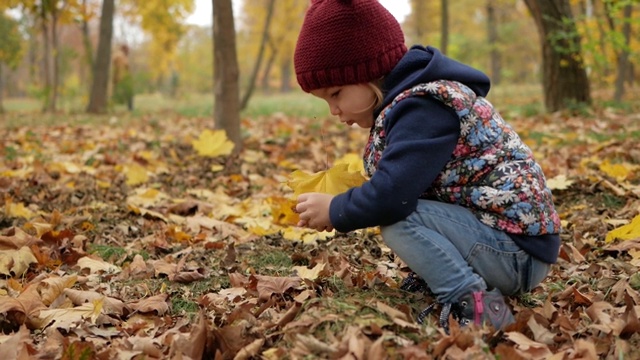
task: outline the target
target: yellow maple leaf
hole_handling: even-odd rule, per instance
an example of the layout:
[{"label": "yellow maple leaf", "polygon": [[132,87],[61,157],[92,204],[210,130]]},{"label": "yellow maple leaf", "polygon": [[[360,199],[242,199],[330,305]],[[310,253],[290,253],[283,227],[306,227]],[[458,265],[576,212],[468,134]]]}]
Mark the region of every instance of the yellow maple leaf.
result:
[{"label": "yellow maple leaf", "polygon": [[630,240],[640,238],[640,215],[638,215],[628,224],[624,225],[613,230],[608,232],[605,239],[605,242],[610,242],[616,239],[625,240]]},{"label": "yellow maple leaf", "polygon": [[366,180],[362,174],[358,171],[349,171],[349,163],[341,163],[334,166],[328,170],[312,174],[297,170],[290,174],[290,179],[286,184],[294,190],[294,196],[309,192],[318,192],[336,195],[344,192],[351,188],[362,185]]},{"label": "yellow maple leaf", "polygon": [[138,164],[131,164],[133,165],[126,166],[124,170],[127,178],[127,185],[133,186],[145,183],[148,181],[149,177],[146,169]]},{"label": "yellow maple leaf", "polygon": [[299,277],[303,279],[308,279],[314,281],[319,277],[321,273],[325,268],[326,263],[318,263],[314,268],[310,269],[305,266],[294,266],[292,269],[296,274]]},{"label": "yellow maple leaf", "polygon": [[612,163],[608,160],[606,160],[599,165],[599,169],[610,177],[615,178],[619,182],[626,180],[630,175],[634,174],[638,167],[638,166],[632,164],[626,163]]},{"label": "yellow maple leaf", "polygon": [[14,203],[9,200],[5,203],[5,214],[10,217],[20,217],[28,220],[34,217],[36,214],[29,209],[22,203]]},{"label": "yellow maple leaf", "polygon": [[294,225],[298,223],[299,217],[297,213],[295,213],[294,208],[296,204],[294,200],[281,197],[273,197],[273,196],[269,198],[268,197],[267,202],[270,206],[272,215],[273,223],[280,225]]},{"label": "yellow maple leaf", "polygon": [[552,190],[564,190],[569,188],[574,182],[573,180],[569,180],[566,175],[562,174],[561,174],[559,175],[558,175],[553,178],[547,179],[546,184],[547,182],[547,187]]},{"label": "yellow maple leaf", "polygon": [[222,155],[229,155],[233,151],[234,145],[227,137],[224,130],[219,130],[213,131],[206,129],[200,134],[198,139],[192,141],[192,145],[200,156],[210,157],[214,157]]},{"label": "yellow maple leaf", "polygon": [[358,155],[354,153],[349,153],[334,162],[334,166],[341,164],[348,164],[348,172],[357,172],[364,173],[364,166],[362,158]]}]

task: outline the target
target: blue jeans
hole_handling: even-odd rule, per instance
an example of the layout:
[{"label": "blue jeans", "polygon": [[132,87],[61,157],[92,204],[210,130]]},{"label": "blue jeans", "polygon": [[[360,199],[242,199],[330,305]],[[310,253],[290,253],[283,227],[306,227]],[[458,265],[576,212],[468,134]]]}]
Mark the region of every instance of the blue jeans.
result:
[{"label": "blue jeans", "polygon": [[503,295],[512,295],[529,291],[544,279],[549,271],[550,265],[541,261],[525,252],[505,233],[482,224],[471,211],[461,206],[428,200],[419,200],[416,211],[403,220],[392,225],[381,227],[381,234],[386,244],[418,275],[423,278],[440,303],[457,302],[459,298],[471,291],[485,290],[489,288],[498,288]]}]

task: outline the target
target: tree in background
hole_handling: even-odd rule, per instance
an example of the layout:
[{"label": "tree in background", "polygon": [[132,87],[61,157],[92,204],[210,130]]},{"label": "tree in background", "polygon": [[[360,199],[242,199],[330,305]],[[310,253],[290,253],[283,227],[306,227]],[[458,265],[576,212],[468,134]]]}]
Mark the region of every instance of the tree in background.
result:
[{"label": "tree in background", "polygon": [[18,64],[22,56],[21,53],[21,37],[18,28],[18,23],[7,16],[0,10],[0,34],[3,34],[0,37],[0,113],[4,113],[3,98],[5,79],[3,75],[3,68],[5,65],[11,68],[15,68]]},{"label": "tree in background", "polygon": [[[633,0],[613,2],[605,2],[607,10],[606,15],[607,21],[612,32],[619,35],[614,43],[614,48],[617,60],[617,74],[615,84],[614,101],[621,102],[624,92],[624,85],[629,79],[633,79],[632,65],[629,60],[631,49],[631,25],[633,8],[632,6]],[[615,19],[614,14],[619,12],[622,7],[621,30],[617,31],[617,25]]]},{"label": "tree in background", "polygon": [[441,0],[441,26],[440,33],[441,31],[440,50],[446,55],[448,50],[449,36],[449,4],[448,0]]},{"label": "tree in background", "polygon": [[546,0],[525,0],[525,3],[534,19],[537,26],[542,50],[544,103],[547,111],[552,112],[559,111],[576,104],[591,104],[591,99],[589,83],[582,56],[580,39],[571,11],[569,0],[550,1]]},{"label": "tree in background", "polygon": [[133,111],[133,99],[134,95],[133,86],[133,79],[130,71],[129,54],[129,47],[125,44],[120,44],[116,50],[112,58],[112,66],[111,70],[112,74],[112,85],[113,93],[112,97],[115,104],[126,104],[129,111]]},{"label": "tree in background", "polygon": [[497,13],[496,0],[487,0],[486,10],[487,12],[487,34],[489,49],[489,61],[490,77],[493,84],[499,84],[501,81],[501,59],[498,45],[499,39]]},{"label": "tree in background", "polygon": [[264,55],[265,50],[269,37],[269,31],[274,12],[275,0],[270,0],[267,4],[266,15],[262,32],[261,40],[257,57],[254,67],[249,80],[247,88],[241,100],[240,107],[241,110],[246,108],[253,92]]},{"label": "tree in background", "polygon": [[[277,20],[266,26],[269,8],[267,2],[247,1],[243,2],[241,21],[237,35],[239,39],[238,46],[239,53],[248,55],[239,59],[241,69],[247,69],[252,66],[255,70],[255,59],[260,51],[261,43],[263,39],[264,29],[268,29],[264,53],[267,60],[265,66],[260,69],[261,73],[262,90],[268,93],[271,83],[279,84],[279,90],[284,93],[292,90],[292,57],[298,32],[308,5],[308,1],[292,0],[278,0],[273,10],[272,18]],[[241,83],[246,83],[247,79],[242,79],[242,70],[241,72]]]},{"label": "tree in background", "polygon": [[92,84],[89,103],[87,108],[87,112],[92,113],[102,113],[107,111],[107,101],[109,78],[109,72],[111,60],[111,46],[113,30],[113,17],[115,10],[115,0],[103,0],[102,11],[100,21],[100,30],[99,37],[96,60],[94,63]]},{"label": "tree in background", "polygon": [[240,128],[239,74],[239,69],[237,59],[234,18],[232,0],[212,0],[213,22],[214,74],[213,80],[214,86],[214,118],[215,128],[225,130],[228,138],[235,144],[234,150],[235,154],[242,150],[242,142]]},{"label": "tree in background", "polygon": [[175,71],[180,71],[176,68],[178,44],[187,31],[186,19],[194,9],[194,0],[163,0],[161,6],[155,1],[121,0],[123,15],[134,23],[139,23],[143,31],[150,35],[150,39],[145,43],[146,47],[145,52],[149,72],[157,87],[161,87],[166,82],[170,82]]}]

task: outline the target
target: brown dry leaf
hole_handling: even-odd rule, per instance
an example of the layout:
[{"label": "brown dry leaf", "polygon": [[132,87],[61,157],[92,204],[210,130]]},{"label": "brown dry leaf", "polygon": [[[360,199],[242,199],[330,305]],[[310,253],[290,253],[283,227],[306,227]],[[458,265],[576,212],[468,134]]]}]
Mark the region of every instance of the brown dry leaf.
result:
[{"label": "brown dry leaf", "polygon": [[290,289],[299,287],[301,283],[301,279],[298,277],[275,277],[269,276],[253,275],[257,280],[257,288],[260,300],[267,300],[274,294],[283,294]]},{"label": "brown dry leaf", "polygon": [[0,251],[0,275],[13,276],[20,277],[28,270],[31,264],[37,263],[37,260],[29,247],[25,246],[17,250],[9,249]]},{"label": "brown dry leaf", "polygon": [[49,309],[41,310],[37,318],[40,329],[52,323],[55,328],[60,328],[68,331],[71,327],[81,325],[88,321],[91,324],[95,324],[98,317],[102,312],[103,304],[103,300],[96,300],[73,308],[53,309]]},{"label": "brown dry leaf", "polygon": [[67,289],[71,288],[75,284],[77,280],[77,275],[69,275],[67,276],[59,277],[55,276],[42,280],[38,285],[38,290],[41,294],[43,303],[48,306],[59,296]]},{"label": "brown dry leaf", "polygon": [[410,321],[406,314],[400,311],[395,309],[384,303],[380,301],[376,302],[376,308],[380,311],[389,316],[390,320],[400,319],[406,322]]},{"label": "brown dry leaf", "polygon": [[71,289],[64,289],[65,296],[70,299],[73,304],[77,306],[87,303],[97,301],[102,301],[103,305],[102,313],[109,315],[123,315],[128,307],[121,300],[114,298],[105,296],[94,291],[86,291]]},{"label": "brown dry leaf", "polygon": [[607,302],[601,301],[593,303],[590,307],[585,311],[590,318],[596,323],[605,324],[610,324],[612,320],[609,312],[614,311],[614,307]]},{"label": "brown dry leaf", "polygon": [[359,327],[354,326],[350,326],[345,332],[343,339],[339,346],[336,354],[336,358],[345,360],[349,359],[360,360],[366,360],[367,351],[371,346],[372,342],[361,330]]},{"label": "brown dry leaf", "polygon": [[201,280],[205,278],[204,274],[198,271],[182,271],[177,273],[172,276],[170,276],[170,280],[180,283],[187,284],[185,283],[190,283],[192,282]]},{"label": "brown dry leaf", "polygon": [[77,267],[79,267],[81,271],[87,269],[88,269],[90,274],[102,274],[104,273],[109,274],[113,274],[118,273],[122,270],[119,267],[100,259],[88,256],[80,258],[77,262]]},{"label": "brown dry leaf", "polygon": [[5,297],[0,297],[4,301],[0,301],[0,314],[8,313],[18,318],[18,325],[26,324],[31,328],[37,327],[37,316],[39,311],[46,308],[41,299],[38,289],[38,281],[36,281],[27,285],[18,296],[17,298]]},{"label": "brown dry leaf", "polygon": [[576,359],[583,359],[588,360],[592,359],[595,360],[600,358],[597,353],[595,345],[592,341],[587,340],[583,339],[578,339],[575,343],[576,352],[573,358]]},{"label": "brown dry leaf", "polygon": [[261,349],[265,342],[266,339],[260,338],[255,340],[251,343],[240,349],[233,359],[236,360],[247,360],[253,358],[259,354]]},{"label": "brown dry leaf", "polygon": [[294,347],[291,352],[292,354],[303,357],[311,355],[316,355],[316,356],[333,358],[333,356],[337,351],[336,347],[325,343],[315,337],[301,334],[295,334],[295,338]]},{"label": "brown dry leaf", "polygon": [[3,359],[8,360],[12,359],[25,360],[32,359],[36,354],[35,344],[31,338],[29,330],[25,326],[21,326],[19,330],[13,334],[7,335],[0,334],[0,353]]},{"label": "brown dry leaf", "polygon": [[213,328],[213,333],[216,345],[221,352],[224,358],[229,358],[234,355],[241,349],[248,344],[254,341],[255,339],[247,337],[247,328],[252,326],[245,320],[240,321],[237,321],[232,325],[225,326],[220,328]]},{"label": "brown dry leaf", "polygon": [[12,227],[2,231],[0,234],[0,251],[7,250],[15,250],[19,249],[23,247],[29,247],[36,244],[41,243],[41,240],[37,238],[30,235],[21,229],[16,227]]},{"label": "brown dry leaf", "polygon": [[157,315],[161,316],[169,312],[169,306],[167,302],[168,294],[160,294],[158,295],[152,296],[133,303],[129,304],[130,308],[136,312],[145,313],[155,312]]},{"label": "brown dry leaf", "polygon": [[552,354],[550,350],[547,345],[532,340],[528,338],[523,334],[518,332],[507,332],[505,335],[506,338],[515,343],[516,348],[521,355],[529,359],[541,360],[549,358]]},{"label": "brown dry leaf", "polygon": [[147,266],[147,264],[144,259],[140,254],[135,254],[133,261],[129,265],[128,269],[131,277],[135,279],[143,279],[150,278],[153,274],[153,270],[150,270]]},{"label": "brown dry leaf", "polygon": [[548,345],[552,345],[556,342],[554,340],[555,334],[551,332],[546,328],[538,323],[535,319],[535,316],[531,316],[528,321],[527,324],[532,331],[534,340],[537,342]]},{"label": "brown dry leaf", "polygon": [[150,261],[150,262],[154,269],[156,278],[157,277],[161,277],[163,275],[168,276],[166,277],[171,276],[176,273],[177,269],[177,264],[173,263],[170,263],[163,259],[155,261]]}]

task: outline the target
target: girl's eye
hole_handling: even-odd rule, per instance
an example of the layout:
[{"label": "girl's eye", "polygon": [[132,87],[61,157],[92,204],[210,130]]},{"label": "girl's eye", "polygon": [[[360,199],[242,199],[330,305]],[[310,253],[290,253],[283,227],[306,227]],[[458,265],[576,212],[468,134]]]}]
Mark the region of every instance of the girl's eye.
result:
[{"label": "girl's eye", "polygon": [[333,98],[334,98],[338,96],[340,92],[340,90],[338,90],[334,92],[331,94],[332,99]]}]

